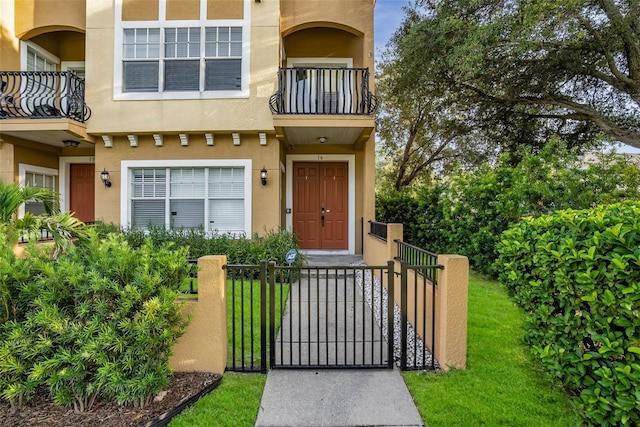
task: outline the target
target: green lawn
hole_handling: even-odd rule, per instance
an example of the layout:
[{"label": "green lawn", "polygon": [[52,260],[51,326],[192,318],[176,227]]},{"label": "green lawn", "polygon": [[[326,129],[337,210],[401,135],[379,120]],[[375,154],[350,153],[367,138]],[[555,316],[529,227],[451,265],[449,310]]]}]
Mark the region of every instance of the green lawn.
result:
[{"label": "green lawn", "polygon": [[[528,359],[526,347],[522,343],[522,322],[524,314],[511,302],[504,291],[497,283],[471,275],[469,287],[468,345],[468,366],[466,370],[441,374],[414,372],[402,373],[424,421],[429,427],[452,426],[567,426],[580,425],[580,419],[572,410],[567,396],[545,379],[537,364]],[[221,386],[205,397],[171,423],[170,427],[191,426],[253,426],[256,420],[266,376],[261,374],[244,374],[226,373]]]},{"label": "green lawn", "polygon": [[431,427],[451,426],[571,426],[580,424],[578,416],[572,410],[567,395],[546,380],[536,364],[527,357],[527,350],[522,341],[523,332],[521,326],[524,315],[508,298],[503,290],[497,283],[485,280],[476,275],[471,275],[469,287],[468,333],[468,349],[467,370],[441,374],[410,372],[402,373],[424,421]]},{"label": "green lawn", "polygon": [[254,426],[266,378],[266,374],[242,374],[229,372],[224,374],[221,384],[212,392],[201,399],[195,404],[183,412],[170,423],[170,427],[195,427],[199,426],[206,427],[214,426],[219,427],[235,427]]}]

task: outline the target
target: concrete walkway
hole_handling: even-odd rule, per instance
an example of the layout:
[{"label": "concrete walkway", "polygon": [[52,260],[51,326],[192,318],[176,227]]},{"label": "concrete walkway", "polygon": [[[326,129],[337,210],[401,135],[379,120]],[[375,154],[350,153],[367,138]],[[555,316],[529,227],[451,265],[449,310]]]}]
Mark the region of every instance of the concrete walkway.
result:
[{"label": "concrete walkway", "polygon": [[[278,427],[323,426],[330,427],[353,426],[424,426],[420,416],[401,376],[397,369],[371,369],[269,370],[256,425],[260,427]],[[348,265],[362,261],[362,257],[337,255],[321,256],[307,256],[307,264],[311,266],[325,266]],[[284,317],[281,330],[287,330],[287,316]],[[371,328],[370,324],[363,327]]]}]

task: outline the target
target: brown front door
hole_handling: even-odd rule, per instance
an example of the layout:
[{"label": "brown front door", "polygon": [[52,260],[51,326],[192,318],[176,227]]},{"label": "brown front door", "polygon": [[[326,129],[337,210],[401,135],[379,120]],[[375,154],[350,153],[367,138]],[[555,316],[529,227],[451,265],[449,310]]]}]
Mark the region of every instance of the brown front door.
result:
[{"label": "brown front door", "polygon": [[294,162],[293,195],[293,223],[294,231],[299,239],[300,249],[348,249],[348,162]]},{"label": "brown front door", "polygon": [[95,164],[70,164],[70,211],[75,212],[75,216],[83,222],[93,222],[95,219]]}]

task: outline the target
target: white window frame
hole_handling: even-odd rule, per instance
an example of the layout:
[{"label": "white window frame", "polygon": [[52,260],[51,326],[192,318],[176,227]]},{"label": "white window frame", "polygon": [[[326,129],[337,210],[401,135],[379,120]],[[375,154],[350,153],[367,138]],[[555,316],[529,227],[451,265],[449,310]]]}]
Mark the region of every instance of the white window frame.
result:
[{"label": "white window frame", "polygon": [[[181,99],[236,99],[249,98],[250,71],[251,9],[253,0],[244,0],[244,6],[243,19],[226,20],[206,20],[207,6],[207,0],[200,0],[200,20],[166,20],[166,2],[161,0],[159,4],[159,16],[157,21],[121,21],[123,0],[115,0],[114,51],[114,77],[113,96],[114,100],[148,100]],[[162,87],[162,80],[159,81],[159,92],[123,92],[123,66],[124,56],[123,47],[124,29],[137,28],[160,28],[161,41],[160,76],[164,75],[162,68],[164,45],[164,28],[187,28],[190,27],[242,27],[241,87],[240,90],[178,91],[160,91]],[[204,38],[201,39],[203,53],[204,51]]]},{"label": "white window frame", "polygon": [[21,70],[27,71],[27,64],[28,50],[31,49],[35,51],[39,55],[43,57],[48,61],[55,64],[56,64],[56,70],[60,64],[60,60],[59,58],[43,48],[32,42],[26,41],[21,41]]},{"label": "white window frame", "polygon": [[[121,201],[121,207],[120,224],[129,226],[131,223],[132,206],[131,199],[132,195],[131,190],[132,169],[149,168],[200,168],[233,167],[244,168],[244,229],[243,234],[249,238],[253,233],[251,228],[252,220],[252,161],[249,159],[221,159],[217,160],[131,160],[121,161],[121,173],[122,179],[120,199]],[[209,229],[209,224],[205,220],[205,231],[212,231],[216,228]],[[165,219],[165,226],[169,227],[169,222]],[[209,199],[205,194],[205,202]],[[167,200],[170,200],[168,193]]]},{"label": "white window frame", "polygon": [[[58,169],[44,167],[33,165],[21,163],[18,165],[19,177],[19,183],[22,187],[26,185],[26,175],[29,171],[29,173],[34,173],[58,177],[59,173]],[[18,208],[18,215],[21,219],[24,215],[26,210],[24,203]],[[59,190],[55,187],[52,191],[56,192]]]}]

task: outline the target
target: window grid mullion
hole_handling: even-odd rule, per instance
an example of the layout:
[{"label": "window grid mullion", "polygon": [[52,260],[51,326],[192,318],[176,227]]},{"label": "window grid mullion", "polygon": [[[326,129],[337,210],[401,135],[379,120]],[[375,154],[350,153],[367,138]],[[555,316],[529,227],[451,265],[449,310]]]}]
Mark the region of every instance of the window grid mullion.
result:
[{"label": "window grid mullion", "polygon": [[170,229],[171,225],[171,212],[170,203],[171,195],[170,191],[171,173],[171,169],[166,167],[165,172],[166,179],[165,180],[165,227]]}]

